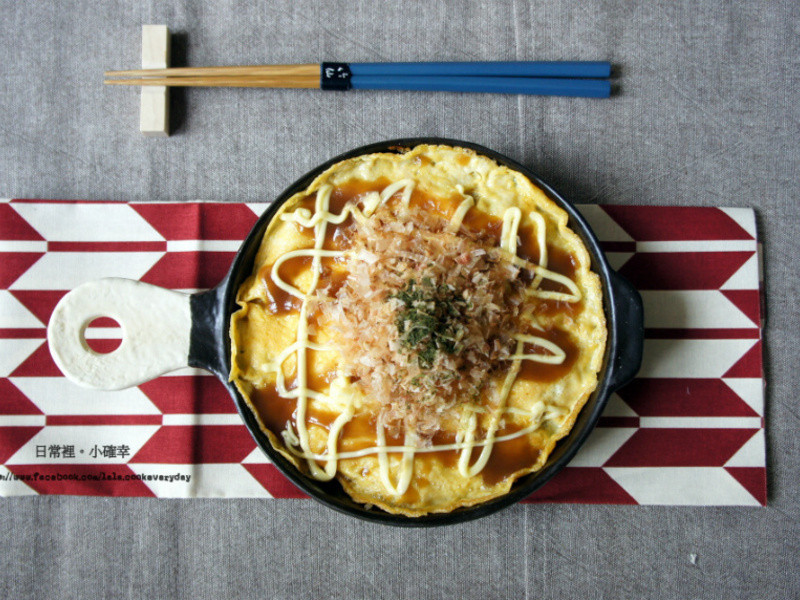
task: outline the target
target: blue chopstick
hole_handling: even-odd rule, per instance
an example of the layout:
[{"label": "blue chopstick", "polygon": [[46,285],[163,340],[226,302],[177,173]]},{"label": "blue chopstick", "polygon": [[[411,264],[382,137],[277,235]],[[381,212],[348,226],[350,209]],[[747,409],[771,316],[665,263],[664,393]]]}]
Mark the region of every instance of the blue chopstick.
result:
[{"label": "blue chopstick", "polygon": [[259,65],[236,67],[211,67],[116,71],[106,72],[108,76],[142,77],[142,79],[111,79],[104,83],[120,85],[159,85],[189,87],[227,87],[314,88],[345,91],[351,89],[435,91],[491,93],[607,98],[611,95],[611,64],[603,61],[572,61],[556,62],[534,61],[514,61],[510,62],[492,62],[354,63],[324,62],[320,64],[284,65]]},{"label": "blue chopstick", "polygon": [[408,76],[472,76],[519,77],[608,78],[611,73],[611,63],[604,61],[512,61],[508,62],[407,62],[373,63],[348,63],[353,76],[370,76],[385,75]]},{"label": "blue chopstick", "polygon": [[596,98],[608,98],[611,94],[611,84],[609,80],[532,77],[455,76],[413,76],[391,75],[357,75],[353,74],[350,81],[351,89],[429,91],[495,93]]}]

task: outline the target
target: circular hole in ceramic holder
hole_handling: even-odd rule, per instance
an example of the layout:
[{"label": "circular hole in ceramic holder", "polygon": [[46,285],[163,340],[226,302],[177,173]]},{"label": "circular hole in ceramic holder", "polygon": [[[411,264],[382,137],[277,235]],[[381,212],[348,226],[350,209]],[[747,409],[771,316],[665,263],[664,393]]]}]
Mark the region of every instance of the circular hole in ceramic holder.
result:
[{"label": "circular hole in ceramic holder", "polygon": [[119,323],[111,317],[103,317],[101,316],[94,319],[85,326],[82,333],[85,342],[89,349],[98,354],[108,354],[119,348],[122,342],[123,332]]}]

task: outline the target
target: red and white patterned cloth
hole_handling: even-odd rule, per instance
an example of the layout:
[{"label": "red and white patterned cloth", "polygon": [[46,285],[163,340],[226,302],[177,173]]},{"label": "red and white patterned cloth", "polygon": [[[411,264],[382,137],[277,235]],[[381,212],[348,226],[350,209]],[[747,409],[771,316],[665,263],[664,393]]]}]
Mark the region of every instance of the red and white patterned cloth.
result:
[{"label": "red and white patterned cloth", "polygon": [[[65,379],[51,359],[46,342],[46,323],[62,295],[85,281],[109,276],[126,277],[189,292],[214,286],[224,277],[237,249],[267,204],[83,202],[79,201],[0,200],[0,496],[43,494],[179,497],[304,497],[263,455],[240,420],[225,387],[211,375],[188,368],[121,392],[98,392],[79,388]],[[533,502],[716,505],[765,505],[766,483],[759,254],[753,210],[738,209],[587,205],[579,207],[597,234],[612,265],[641,291],[644,300],[646,333],[644,363],[637,379],[612,397],[596,430],[569,466],[527,500]],[[109,319],[96,321],[87,332],[91,347],[105,352],[119,344],[120,331]]]}]

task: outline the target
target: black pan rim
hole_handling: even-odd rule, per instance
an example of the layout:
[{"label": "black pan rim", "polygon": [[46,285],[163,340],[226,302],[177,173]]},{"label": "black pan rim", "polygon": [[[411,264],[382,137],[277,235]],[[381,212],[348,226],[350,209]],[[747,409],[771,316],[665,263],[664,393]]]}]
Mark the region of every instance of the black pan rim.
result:
[{"label": "black pan rim", "polygon": [[[209,292],[206,307],[213,309],[213,321],[205,332],[214,336],[214,344],[203,343],[205,350],[200,353],[214,355],[194,359],[193,365],[208,368],[218,376],[234,399],[237,410],[258,446],[290,481],[314,499],[339,512],[367,521],[405,527],[426,527],[462,523],[489,515],[518,502],[540,488],[569,462],[591,433],[615,387],[612,383],[614,361],[619,352],[617,300],[618,290],[614,282],[619,277],[610,267],[591,228],[574,206],[528,168],[501,154],[478,144],[454,139],[434,137],[415,137],[376,142],[347,151],[310,170],[282,192],[259,218],[242,244],[227,275],[217,287]],[[267,225],[279,208],[296,193],[303,190],[321,173],[338,162],[361,155],[380,152],[399,152],[424,144],[468,148],[525,175],[569,215],[569,227],[578,234],[589,252],[593,269],[601,279],[608,334],[603,365],[598,374],[598,386],[586,402],[572,429],[556,446],[543,469],[520,478],[506,495],[477,505],[460,508],[447,513],[435,513],[419,517],[410,517],[391,513],[354,502],[336,481],[321,483],[305,475],[273,448],[249,407],[233,383],[227,380],[231,365],[229,328],[230,316],[238,307],[234,300],[240,283],[252,272],[254,256]]]}]

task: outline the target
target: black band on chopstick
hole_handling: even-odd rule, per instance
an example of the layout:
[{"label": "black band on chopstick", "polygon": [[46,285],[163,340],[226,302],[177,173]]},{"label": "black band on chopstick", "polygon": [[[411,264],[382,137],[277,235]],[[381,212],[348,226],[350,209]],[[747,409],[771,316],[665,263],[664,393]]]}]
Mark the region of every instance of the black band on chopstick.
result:
[{"label": "black band on chopstick", "polygon": [[321,76],[320,87],[324,90],[339,90],[344,91],[351,89],[351,80],[352,74],[348,63],[328,62],[321,63]]}]

